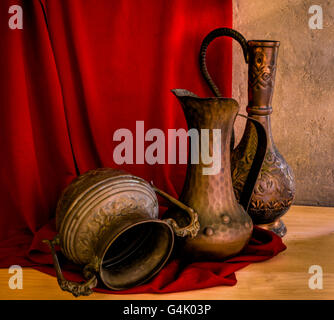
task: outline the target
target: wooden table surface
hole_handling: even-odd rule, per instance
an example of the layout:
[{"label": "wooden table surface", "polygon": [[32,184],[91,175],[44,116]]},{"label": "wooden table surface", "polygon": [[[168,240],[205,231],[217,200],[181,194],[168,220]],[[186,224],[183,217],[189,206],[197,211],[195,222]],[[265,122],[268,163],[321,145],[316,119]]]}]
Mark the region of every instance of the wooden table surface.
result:
[{"label": "wooden table surface", "polygon": [[[95,293],[88,297],[74,298],[71,294],[61,291],[55,278],[29,268],[23,268],[23,289],[11,290],[8,285],[8,281],[11,275],[7,269],[0,269],[0,299],[108,299],[124,299],[128,300],[145,299],[153,300],[160,299],[211,299],[215,300],[244,299],[334,299],[334,208],[293,206],[283,219],[289,231],[283,239],[287,246],[287,250],[268,261],[252,264],[236,273],[238,281],[237,285],[233,287],[227,287],[223,286],[185,292],[166,294],[142,294],[124,295]],[[323,289],[309,289],[309,280],[311,276],[308,269],[313,265],[320,265],[323,271]]]}]

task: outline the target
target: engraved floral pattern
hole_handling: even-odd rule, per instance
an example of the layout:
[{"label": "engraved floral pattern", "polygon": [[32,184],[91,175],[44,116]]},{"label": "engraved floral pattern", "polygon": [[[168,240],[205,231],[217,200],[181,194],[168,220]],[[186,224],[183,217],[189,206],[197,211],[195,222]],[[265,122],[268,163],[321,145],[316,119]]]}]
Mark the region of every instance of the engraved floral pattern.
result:
[{"label": "engraved floral pattern", "polygon": [[77,240],[78,242],[77,246],[80,247],[80,255],[88,259],[94,255],[95,249],[98,242],[116,222],[116,220],[123,216],[127,216],[131,212],[155,212],[154,202],[148,201],[144,198],[139,198],[123,195],[109,202],[105,205],[95,210],[89,217],[89,219],[82,228],[78,234]]},{"label": "engraved floral pattern", "polygon": [[250,68],[249,79],[249,83],[250,87],[254,87],[256,89],[263,89],[268,86],[272,87],[274,81],[273,76],[275,72],[275,65],[270,65],[266,60],[266,56],[263,52],[263,48],[258,47],[255,53],[254,61]]},{"label": "engraved floral pattern", "polygon": [[[256,223],[264,223],[273,221],[276,218],[284,214],[290,207],[294,198],[295,190],[294,177],[292,171],[284,159],[274,145],[271,149],[268,149],[252,195],[248,211]],[[246,127],[243,138],[239,145],[232,155],[232,174],[233,186],[236,197],[240,202],[240,196],[242,192],[253,161],[257,146],[255,128],[249,123]]]}]

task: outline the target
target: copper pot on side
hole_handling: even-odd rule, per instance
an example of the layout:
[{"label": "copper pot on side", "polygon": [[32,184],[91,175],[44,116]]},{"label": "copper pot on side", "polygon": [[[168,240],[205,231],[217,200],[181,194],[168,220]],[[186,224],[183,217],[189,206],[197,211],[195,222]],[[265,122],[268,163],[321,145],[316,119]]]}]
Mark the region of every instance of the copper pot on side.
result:
[{"label": "copper pot on side", "polygon": [[[51,249],[57,274],[58,282],[62,290],[71,292],[74,296],[89,295],[100,280],[107,287],[113,290],[123,290],[146,282],[159,272],[170,256],[174,243],[174,233],[179,236],[195,236],[199,228],[197,214],[191,209],[144,180],[123,171],[107,168],[89,171],[75,179],[64,191],[58,202],[56,217],[56,225],[59,233],[53,241],[45,240]],[[189,213],[189,224],[181,229],[173,219],[161,220],[157,219],[159,210],[156,191]],[[88,282],[80,283],[68,281],[63,276],[55,250],[55,245],[59,245],[63,254],[72,262],[84,266],[83,273]]]}]

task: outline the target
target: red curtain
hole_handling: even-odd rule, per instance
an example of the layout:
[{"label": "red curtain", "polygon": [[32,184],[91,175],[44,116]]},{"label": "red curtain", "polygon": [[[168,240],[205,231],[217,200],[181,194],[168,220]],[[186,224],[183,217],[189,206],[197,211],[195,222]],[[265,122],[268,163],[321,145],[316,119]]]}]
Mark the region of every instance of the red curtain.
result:
[{"label": "red curtain", "polygon": [[[121,127],[135,132],[136,121],[145,120],[145,130],[158,127],[166,132],[168,128],[187,128],[181,108],[170,92],[171,88],[185,88],[203,96],[211,95],[200,75],[198,65],[198,53],[201,42],[205,35],[214,28],[232,25],[232,11],[231,0],[135,0],[28,0],[0,0],[0,111],[0,146],[2,153],[0,164],[1,191],[0,196],[0,267],[6,267],[12,264],[27,266],[35,264],[27,258],[36,233],[53,218],[57,200],[63,188],[71,182],[78,174],[97,167],[117,167],[113,160],[113,151],[118,142],[113,141],[113,132]],[[181,191],[185,174],[185,165],[160,165],[135,164],[121,166],[125,170],[149,180],[154,180],[155,184],[175,196]],[[208,67],[225,96],[231,96],[231,40],[226,38],[215,41],[208,51]],[[12,14],[8,12],[10,5],[20,5],[23,9],[23,29],[9,29],[8,21]]]}]

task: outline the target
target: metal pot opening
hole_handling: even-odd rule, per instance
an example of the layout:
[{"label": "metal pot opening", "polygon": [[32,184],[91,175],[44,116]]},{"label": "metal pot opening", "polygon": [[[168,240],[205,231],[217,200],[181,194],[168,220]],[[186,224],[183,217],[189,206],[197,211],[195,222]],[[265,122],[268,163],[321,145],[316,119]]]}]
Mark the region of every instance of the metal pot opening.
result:
[{"label": "metal pot opening", "polygon": [[168,224],[159,220],[149,220],[140,222],[128,228],[121,233],[113,240],[105,251],[100,269],[100,276],[104,284],[108,287],[115,290],[120,290],[132,287],[144,283],[155,275],[164,265],[167,261],[173,248],[174,240],[174,235],[172,230]]}]

